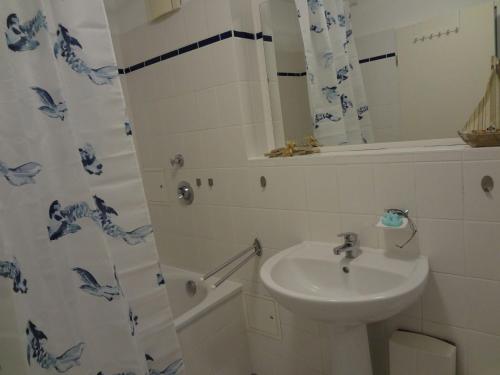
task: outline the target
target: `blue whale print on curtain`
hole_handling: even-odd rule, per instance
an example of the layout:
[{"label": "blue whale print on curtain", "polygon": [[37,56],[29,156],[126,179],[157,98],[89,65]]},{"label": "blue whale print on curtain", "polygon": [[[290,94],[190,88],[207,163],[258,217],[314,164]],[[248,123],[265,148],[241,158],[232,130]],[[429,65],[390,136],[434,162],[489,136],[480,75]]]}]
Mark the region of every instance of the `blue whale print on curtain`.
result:
[{"label": "blue whale print on curtain", "polygon": [[18,16],[14,13],[8,15],[6,21],[7,30],[5,31],[5,35],[8,48],[12,51],[17,52],[34,50],[40,45],[39,41],[35,39],[36,35],[42,28],[47,29],[46,19],[42,12],[38,11],[34,18],[23,24],[21,24]]},{"label": "blue whale print on curtain", "polygon": [[94,147],[89,143],[85,143],[82,147],[78,149],[80,156],[82,164],[86,172],[92,175],[101,175],[103,171],[103,165],[97,159],[95,153]]},{"label": "blue whale print on curtain", "polygon": [[[184,369],[184,364],[182,359],[177,359],[171,363],[165,368],[162,370],[153,369],[149,368],[149,375],[175,375],[181,372],[178,372]],[[146,354],[146,360],[149,362],[153,362],[154,360],[152,356],[148,354]]]},{"label": "blue whale print on curtain", "polygon": [[80,365],[79,361],[82,355],[85,345],[83,341],[70,348],[60,355],[56,356],[47,351],[46,346],[48,339],[46,335],[32,322],[28,321],[26,332],[28,344],[27,345],[27,355],[28,365],[32,364],[31,360],[33,359],[44,369],[55,369],[57,372],[62,373],[66,372],[72,368]]},{"label": "blue whale print on curtain", "polygon": [[135,314],[134,313],[130,307],[129,308],[129,322],[131,334],[133,336],[135,336],[135,329],[139,322],[139,317]]},{"label": "blue whale print on curtain", "polygon": [[9,279],[13,281],[13,291],[16,293],[27,293],[28,289],[27,284],[27,280],[22,277],[21,270],[16,258],[14,257],[13,262],[7,261],[0,261],[0,276]]},{"label": "blue whale print on curtain", "polygon": [[113,79],[117,77],[118,73],[118,70],[116,66],[106,66],[94,69],[88,66],[86,62],[77,56],[75,50],[78,49],[82,50],[83,48],[79,41],[70,35],[68,29],[62,25],[60,23],[57,32],[57,40],[54,45],[53,51],[56,58],[60,56],[64,58],[65,62],[70,66],[72,70],[78,73],[87,75],[92,82],[98,85],[111,84]]},{"label": "blue whale print on curtain", "polygon": [[91,295],[98,297],[102,297],[108,301],[111,301],[122,294],[121,286],[120,286],[118,278],[116,274],[116,267],[114,267],[114,276],[116,284],[114,285],[101,285],[90,272],[80,267],[76,267],[71,269],[77,273],[84,284],[80,286],[80,289]]},{"label": "blue whale print on curtain", "polygon": [[20,186],[28,184],[34,184],[35,180],[34,178],[41,170],[41,165],[35,162],[31,162],[23,164],[17,167],[9,168],[4,162],[0,161],[0,174],[4,176],[9,183],[14,186]]},{"label": "blue whale print on curtain", "polygon": [[59,119],[64,122],[65,115],[67,108],[65,102],[61,101],[56,104],[51,95],[45,90],[39,87],[31,87],[38,95],[43,105],[41,107],[37,108],[46,115],[51,118]]},{"label": "blue whale print on curtain", "polygon": [[125,132],[127,136],[131,136],[132,134],[132,126],[130,121],[126,121],[124,124],[125,130]]},{"label": "blue whale print on curtain", "polygon": [[[115,373],[111,375],[136,375],[136,373],[134,372],[121,372],[119,373]],[[98,375],[107,375],[105,374],[101,371],[96,374]]]},{"label": "blue whale print on curtain", "polygon": [[353,38],[350,16],[350,6],[348,0],[295,0],[304,47],[305,53],[307,72],[309,79],[307,83],[312,119],[314,126],[314,135],[323,144],[354,144],[365,143],[373,141],[373,131],[368,111],[368,107],[355,44]]},{"label": "blue whale print on curtain", "polygon": [[50,240],[56,240],[68,234],[74,233],[80,230],[81,226],[75,223],[78,219],[89,218],[102,229],[104,233],[114,238],[120,238],[130,245],[136,245],[144,241],[147,236],[152,233],[153,229],[151,225],[145,225],[130,231],[126,231],[111,221],[110,215],[118,216],[117,211],[111,207],[106,206],[104,200],[94,195],[94,200],[97,208],[92,210],[86,202],[80,202],[64,207],[63,208],[57,200],[52,202],[49,211],[50,224],[47,228],[49,233]]}]

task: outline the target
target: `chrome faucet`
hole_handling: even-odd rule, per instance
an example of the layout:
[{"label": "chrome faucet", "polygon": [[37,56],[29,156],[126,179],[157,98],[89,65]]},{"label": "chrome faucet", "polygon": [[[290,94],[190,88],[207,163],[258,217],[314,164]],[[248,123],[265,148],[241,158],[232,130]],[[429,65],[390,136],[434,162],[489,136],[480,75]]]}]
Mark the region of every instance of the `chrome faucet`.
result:
[{"label": "chrome faucet", "polygon": [[359,247],[359,239],[357,234],[352,232],[347,232],[337,235],[344,238],[344,244],[340,245],[341,246],[334,247],[333,251],[335,255],[339,255],[345,252],[345,257],[351,259],[358,257],[361,253],[361,249]]}]

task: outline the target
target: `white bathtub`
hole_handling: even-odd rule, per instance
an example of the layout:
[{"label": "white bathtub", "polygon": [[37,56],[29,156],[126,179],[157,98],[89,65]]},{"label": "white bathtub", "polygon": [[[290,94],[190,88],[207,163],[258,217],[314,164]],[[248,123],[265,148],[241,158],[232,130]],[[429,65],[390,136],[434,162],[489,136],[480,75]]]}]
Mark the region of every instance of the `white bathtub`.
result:
[{"label": "white bathtub", "polygon": [[[211,287],[218,278],[212,278],[206,281],[200,281],[201,275],[197,273],[173,267],[162,265],[162,270],[166,280],[166,285],[174,318],[174,323],[177,330],[180,330],[195,321],[199,319],[241,291],[241,284],[228,280],[216,288]],[[196,282],[196,292],[193,296],[189,294],[186,285],[190,281]]]}]

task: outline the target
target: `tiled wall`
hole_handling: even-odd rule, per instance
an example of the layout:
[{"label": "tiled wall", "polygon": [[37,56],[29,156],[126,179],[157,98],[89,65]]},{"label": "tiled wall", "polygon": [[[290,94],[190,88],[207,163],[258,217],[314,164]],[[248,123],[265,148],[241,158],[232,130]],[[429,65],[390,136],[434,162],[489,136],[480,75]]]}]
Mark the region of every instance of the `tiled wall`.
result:
[{"label": "tiled wall", "polygon": [[[475,375],[500,373],[500,188],[487,195],[480,189],[480,178],[487,174],[500,181],[500,151],[494,149],[472,150],[463,147],[398,151],[351,152],[280,160],[248,160],[247,155],[259,154],[251,141],[265,120],[260,93],[257,41],[233,37],[125,75],[133,113],[136,139],[162,262],[203,272],[250,243],[258,235],[265,247],[264,259],[250,263],[236,275],[247,292],[267,295],[258,277],[259,264],[281,249],[306,239],[336,241],[336,233],[348,230],[360,233],[362,245],[395,250],[394,245],[404,234],[379,232],[374,226],[378,215],[387,207],[408,208],[417,222],[419,234],[405,252],[419,252],[429,256],[432,272],[428,287],[421,301],[399,316],[369,327],[374,362],[377,374],[387,374],[387,339],[393,330],[400,327],[420,331],[457,342],[460,374]],[[255,32],[249,22],[250,6],[244,0],[191,0],[182,11],[153,26],[140,27],[120,36],[124,67],[229,29]],[[259,375],[328,374],[328,340],[320,324],[302,319],[281,308],[282,337],[280,341],[255,333],[248,333],[254,372]],[[192,206],[180,206],[174,197],[177,181],[188,180],[194,187],[196,177],[201,179],[202,187],[195,187],[195,200]],[[186,166],[176,172],[170,167],[169,159],[179,151],[186,157]],[[259,176],[267,176],[267,188],[260,188]],[[207,178],[213,178],[214,186],[208,187]]]}]

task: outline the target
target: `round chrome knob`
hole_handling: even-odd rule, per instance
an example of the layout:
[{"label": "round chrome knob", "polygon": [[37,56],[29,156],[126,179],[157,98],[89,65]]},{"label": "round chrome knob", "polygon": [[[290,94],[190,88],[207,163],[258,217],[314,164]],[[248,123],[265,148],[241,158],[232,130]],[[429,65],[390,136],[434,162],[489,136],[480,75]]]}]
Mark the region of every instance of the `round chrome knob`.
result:
[{"label": "round chrome knob", "polygon": [[182,181],[178,184],[177,193],[177,198],[182,201],[186,204],[188,204],[188,205],[192,203],[194,199],[194,194],[193,190],[191,186],[188,182],[184,181]]}]

